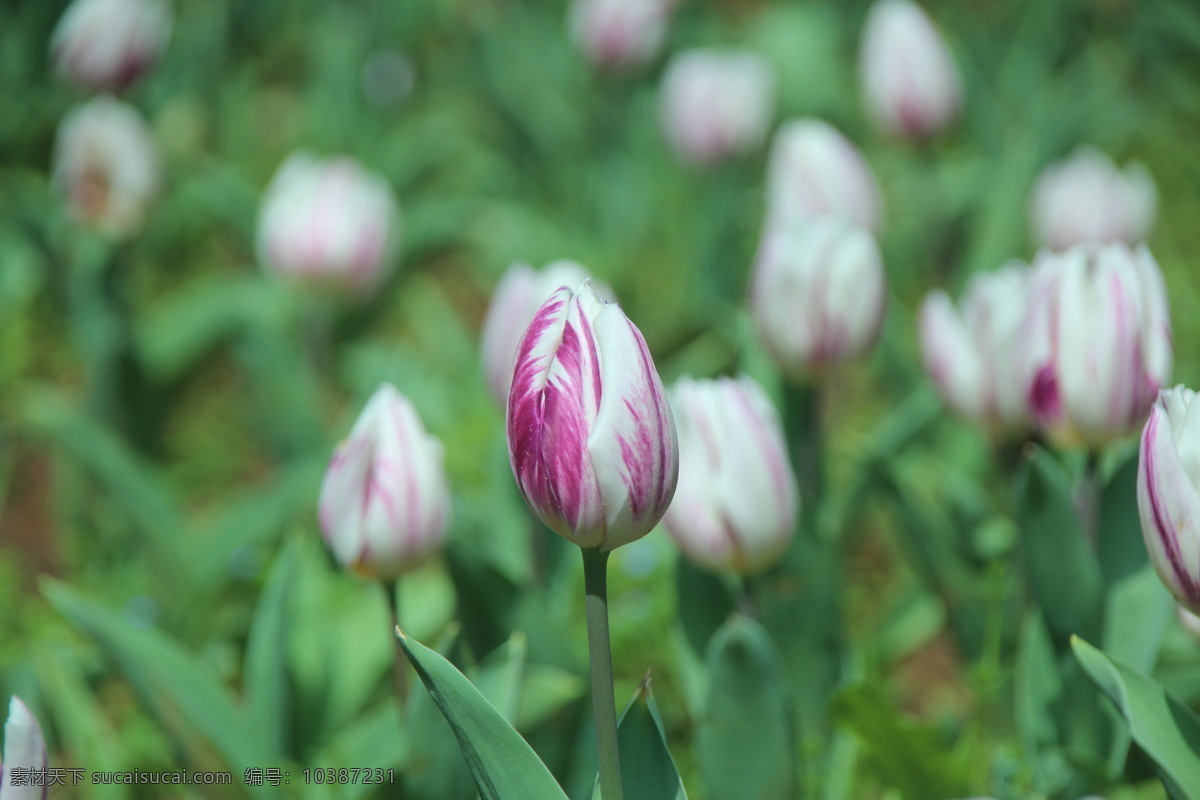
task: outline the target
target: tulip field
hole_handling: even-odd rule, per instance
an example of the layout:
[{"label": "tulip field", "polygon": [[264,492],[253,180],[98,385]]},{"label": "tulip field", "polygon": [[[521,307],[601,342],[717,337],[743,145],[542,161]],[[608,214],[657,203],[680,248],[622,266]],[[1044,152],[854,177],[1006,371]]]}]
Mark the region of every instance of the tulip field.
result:
[{"label": "tulip field", "polygon": [[0,0],[0,799],[612,800],[1200,800],[1200,399],[1200,191],[1200,6],[1191,0],[289,0]]}]

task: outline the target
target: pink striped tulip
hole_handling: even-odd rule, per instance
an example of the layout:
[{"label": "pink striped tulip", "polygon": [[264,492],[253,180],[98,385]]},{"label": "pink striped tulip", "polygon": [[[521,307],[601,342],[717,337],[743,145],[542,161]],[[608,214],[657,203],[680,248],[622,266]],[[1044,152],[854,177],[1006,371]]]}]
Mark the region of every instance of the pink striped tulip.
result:
[{"label": "pink striped tulip", "polygon": [[678,490],[664,518],[664,525],[686,556],[704,567],[747,574],[761,571],[777,561],[791,541],[799,505],[796,481],[787,454],[782,427],[777,414],[761,387],[748,377],[707,380],[680,379],[671,390],[671,400],[678,424],[680,463]]},{"label": "pink striped tulip", "polygon": [[807,118],[788,122],[782,125],[774,137],[767,170],[767,200],[768,226],[787,225],[819,216],[839,217],[878,234],[882,227],[883,205],[881,190],[869,166],[857,148],[837,129],[822,120]]},{"label": "pink striped tulip", "polygon": [[761,244],[753,270],[749,300],[752,317],[768,350],[783,370],[797,376],[808,375],[867,352],[877,339],[886,308],[886,281],[879,248],[870,232],[833,218],[817,218],[804,223],[769,229]]},{"label": "pink striped tulip", "polygon": [[1141,164],[1131,163],[1121,170],[1103,153],[1091,147],[1079,147],[1066,159],[1052,164],[1041,173],[1034,188],[1031,205],[1031,221],[1035,236],[1043,246],[1060,251],[1081,243],[1122,241],[1130,245],[1142,242],[1152,226],[1157,208],[1157,195],[1153,179]]},{"label": "pink striped tulip", "polygon": [[[558,260],[548,264],[539,271],[524,263],[513,264],[501,279],[494,290],[483,324],[481,338],[481,356],[488,385],[497,401],[503,407],[507,402],[517,346],[541,304],[560,286],[576,287],[588,277],[586,269],[574,261]],[[608,287],[594,282],[594,287],[603,298],[611,300],[614,296]]]},{"label": "pink striped tulip", "polygon": [[171,10],[164,0],[75,0],[62,16],[52,36],[51,54],[59,70],[78,86],[90,90],[119,90],[129,85],[148,70],[165,48],[172,26]]},{"label": "pink striped tulip", "polygon": [[551,529],[583,548],[608,551],[646,535],[664,515],[674,493],[678,476],[678,446],[675,426],[664,389],[642,335],[616,304],[603,301],[586,280],[575,293],[562,286],[541,305],[518,347],[507,410],[508,449],[515,478],[530,508]]},{"label": "pink striped tulip", "polygon": [[939,132],[957,117],[961,102],[960,77],[952,55],[944,40],[926,13],[912,0],[877,0],[868,15],[860,46],[860,81],[867,111],[879,128],[891,135],[906,138],[925,138]]},{"label": "pink striped tulip", "polygon": [[590,61],[605,69],[617,69],[639,65],[648,61],[658,53],[664,40],[671,3],[667,0],[573,0],[570,6],[568,22],[572,38]]},{"label": "pink striped tulip", "polygon": [[0,800],[44,800],[48,795],[48,787],[44,779],[48,761],[45,742],[39,723],[27,706],[18,697],[13,696],[10,702],[9,713],[4,729],[3,759],[0,763]]},{"label": "pink striped tulip", "polygon": [[1140,444],[1138,479],[1138,504],[1144,540],[1152,563],[1160,577],[1181,606],[1195,614],[1200,614],[1200,403],[1195,402],[1196,392],[1181,386],[1159,392],[1143,431]]},{"label": "pink striped tulip", "polygon": [[390,257],[399,237],[398,213],[392,191],[384,178],[371,172],[351,158],[343,156],[320,160],[306,152],[297,152],[287,159],[264,194],[259,211],[258,248],[260,259],[267,268],[288,279],[302,283],[322,285],[362,295],[383,281],[391,266]]},{"label": "pink striped tulip", "polygon": [[1028,266],[1020,262],[1012,262],[996,272],[973,275],[958,307],[940,290],[930,293],[922,304],[919,321],[920,341],[925,368],[943,400],[957,413],[1001,431],[1015,431],[1028,425],[1029,416],[1021,383],[1020,362],[1016,355],[1026,308],[1030,275]]},{"label": "pink striped tulip", "polygon": [[662,123],[667,141],[682,159],[699,164],[709,164],[754,148],[762,142],[770,125],[773,108],[774,75],[770,65],[761,58],[747,51],[695,49],[680,53],[672,58],[664,75],[661,92]]},{"label": "pink striped tulip", "polygon": [[319,518],[326,543],[342,566],[367,577],[391,579],[423,562],[444,544],[450,512],[450,493],[443,467],[443,451],[440,443],[425,430],[411,402],[388,383],[383,385],[373,394],[348,437],[337,449],[324,478],[319,501]]},{"label": "pink striped tulip", "polygon": [[1172,360],[1171,333],[1164,282],[1157,264],[1144,246],[1132,251],[1123,244],[1079,246],[1061,254],[1042,253],[1036,260],[1023,336],[1023,385],[1034,423],[1058,444],[1098,448],[1133,431],[1143,423],[1156,394],[1169,378]]},{"label": "pink striped tulip", "polygon": [[115,239],[127,238],[142,226],[147,209],[157,193],[160,181],[160,170],[156,146],[151,132],[135,108],[108,96],[100,96],[70,111],[59,126],[53,159],[53,180],[65,196],[69,213],[74,220]]}]

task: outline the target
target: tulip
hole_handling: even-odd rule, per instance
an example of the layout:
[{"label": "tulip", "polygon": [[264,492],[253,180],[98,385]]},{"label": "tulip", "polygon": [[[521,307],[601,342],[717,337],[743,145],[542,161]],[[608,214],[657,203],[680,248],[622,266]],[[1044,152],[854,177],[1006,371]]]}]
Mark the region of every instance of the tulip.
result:
[{"label": "tulip", "polygon": [[1059,444],[1099,447],[1134,430],[1143,422],[1156,393],[1165,383],[1171,370],[1171,334],[1165,289],[1159,267],[1144,246],[1132,251],[1124,244],[1079,246],[1061,254],[1042,253],[1035,263],[1024,330],[1022,377],[1028,405],[1036,424]]},{"label": "tulip", "polygon": [[664,38],[670,8],[668,0],[573,0],[569,13],[569,27],[572,38],[588,58],[598,66],[611,69],[633,66],[647,62],[657,54]]},{"label": "tulip", "polygon": [[678,475],[678,448],[675,427],[666,394],[641,333],[615,303],[605,302],[585,280],[576,292],[560,287],[541,305],[518,346],[507,410],[508,446],[512,468],[521,491],[531,509],[549,528],[582,547],[606,552],[648,534],[664,514],[674,492]]},{"label": "tulip", "polygon": [[[513,370],[513,363],[518,344],[541,304],[560,286],[576,287],[588,277],[586,269],[574,261],[558,260],[546,265],[542,270],[536,271],[527,264],[519,263],[512,265],[495,288],[483,323],[481,339],[481,356],[489,388],[502,407],[507,403]],[[599,294],[606,299],[614,297],[610,289],[600,284],[593,284]]]},{"label": "tulip", "polygon": [[90,90],[119,90],[131,84],[155,62],[165,48],[172,26],[171,8],[162,0],[75,0],[63,15],[52,36],[51,54],[59,70],[80,87]]},{"label": "tulip", "polygon": [[1003,431],[1020,429],[1030,422],[1021,383],[1020,362],[1015,356],[1021,335],[1030,278],[1029,268],[1021,262],[1013,262],[995,272],[977,274],[969,281],[960,306],[956,307],[945,293],[939,290],[929,294],[921,306],[919,330],[924,366],[944,401],[959,414]]},{"label": "tulip", "polygon": [[3,759],[0,763],[0,800],[45,800],[49,793],[46,780],[47,756],[45,741],[38,721],[25,704],[14,695],[10,701],[9,713],[4,729],[4,744]]},{"label": "tulip", "polygon": [[860,47],[860,82],[868,114],[885,133],[904,138],[925,138],[937,133],[955,119],[960,109],[960,79],[953,57],[939,32],[925,12],[911,0],[877,0],[868,15]]},{"label": "tulip", "polygon": [[735,379],[702,380],[682,379],[671,390],[671,401],[678,425],[680,464],[678,490],[664,518],[664,526],[686,555],[704,567],[747,574],[761,571],[776,561],[790,542],[798,510],[798,496],[779,417],[761,387],[747,376]]},{"label": "tulip", "polygon": [[662,86],[662,119],[667,140],[683,159],[700,164],[708,164],[753,148],[763,140],[771,120],[774,86],[773,71],[764,60],[749,52],[696,49],[677,54],[667,67]]},{"label": "tulip", "polygon": [[1196,393],[1180,385],[1160,392],[1150,411],[1140,442],[1137,496],[1143,537],[1152,563],[1159,576],[1181,606],[1194,614],[1200,614],[1200,403],[1195,402]]},{"label": "tulip", "polygon": [[116,239],[128,237],[141,226],[148,206],[157,191],[160,179],[157,152],[151,133],[135,109],[111,97],[100,96],[69,112],[59,127],[54,154],[53,179],[65,196],[70,214],[77,221]]},{"label": "tulip", "polygon": [[411,402],[388,383],[383,385],[373,394],[348,437],[335,452],[324,479],[319,500],[320,524],[327,544],[341,566],[367,577],[390,580],[423,562],[444,544],[450,511],[450,497],[441,444],[425,430]]},{"label": "tulip", "polygon": [[826,217],[795,225],[769,229],[761,243],[753,271],[749,301],[752,317],[767,348],[781,368],[794,375],[810,374],[866,352],[877,339],[886,307],[885,275],[878,247],[870,232],[841,220]]},{"label": "tulip", "polygon": [[1156,212],[1157,200],[1154,181],[1142,165],[1133,162],[1121,170],[1103,153],[1091,147],[1079,147],[1069,158],[1051,165],[1043,171],[1036,182],[1031,201],[1031,222],[1036,238],[1041,244],[1054,250],[1064,250],[1081,243],[1120,241],[1132,245],[1142,242],[1152,226]]},{"label": "tulip", "polygon": [[326,286],[358,294],[366,293],[385,278],[391,266],[389,257],[398,239],[398,214],[392,191],[385,179],[345,156],[321,160],[304,151],[289,156],[265,192],[260,206],[258,232],[258,255],[267,268],[284,277],[302,283]]},{"label": "tulip", "polygon": [[818,119],[801,119],[784,123],[775,136],[769,159],[767,174],[768,225],[790,224],[817,216],[832,216],[842,218],[878,234],[882,224],[882,197],[878,183],[860,152],[834,127]]}]

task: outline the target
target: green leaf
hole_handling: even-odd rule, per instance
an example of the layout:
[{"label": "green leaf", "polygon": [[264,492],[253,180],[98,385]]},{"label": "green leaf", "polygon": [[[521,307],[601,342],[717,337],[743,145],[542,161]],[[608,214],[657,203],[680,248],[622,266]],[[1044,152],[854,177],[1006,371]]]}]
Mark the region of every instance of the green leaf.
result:
[{"label": "green leaf", "polygon": [[458,670],[439,654],[397,631],[400,643],[430,694],[453,729],[483,800],[565,800],[566,796],[545,766],[521,736]]},{"label": "green leaf", "polygon": [[650,688],[650,674],[646,675],[618,722],[618,746],[620,751],[623,793],[625,800],[670,800],[674,798],[687,798],[674,761],[668,749],[661,719]]},{"label": "green leaf", "polygon": [[706,653],[712,634],[724,624],[735,609],[734,597],[724,581],[716,574],[697,568],[681,555],[677,562],[675,575],[678,600],[679,618],[688,641],[698,656]]},{"label": "green leaf", "polygon": [[1063,687],[1053,646],[1040,613],[1033,609],[1026,619],[1021,629],[1013,680],[1016,724],[1024,754],[1033,767],[1033,782],[1040,792],[1047,795],[1060,788],[1069,775],[1059,749],[1060,738],[1053,710],[1056,703],[1060,701]]},{"label": "green leaf", "polygon": [[295,544],[289,543],[284,548],[267,578],[254,614],[246,649],[243,684],[251,723],[267,757],[273,761],[282,757],[287,749],[287,732],[290,728],[289,685],[286,657],[288,628],[290,616],[289,595],[296,563]]},{"label": "green leaf", "polygon": [[1017,476],[1016,493],[1022,550],[1031,589],[1052,633],[1063,638],[1069,635],[1098,633],[1103,598],[1101,572],[1094,550],[1086,540],[1072,501],[1072,486],[1067,474],[1045,450],[1039,448],[1023,462]]},{"label": "green leaf", "polygon": [[701,771],[711,800],[739,800],[750,797],[760,800],[787,800],[795,795],[795,743],[792,712],[780,659],[769,636],[759,623],[737,615],[719,630],[711,643],[708,657],[711,679],[704,716],[698,727],[696,745]]},{"label": "green leaf", "polygon": [[1098,533],[1097,552],[1105,582],[1110,584],[1134,573],[1149,562],[1141,531],[1137,500],[1136,480],[1138,465],[1138,458],[1133,453],[1116,471],[1102,490],[1098,520]]},{"label": "green leaf", "polygon": [[1200,796],[1200,719],[1188,708],[1166,692],[1158,683],[1120,663],[1076,636],[1070,639],[1076,658],[1100,689],[1114,703],[1124,719],[1134,740],[1154,762],[1161,778],[1174,800],[1198,800]]}]

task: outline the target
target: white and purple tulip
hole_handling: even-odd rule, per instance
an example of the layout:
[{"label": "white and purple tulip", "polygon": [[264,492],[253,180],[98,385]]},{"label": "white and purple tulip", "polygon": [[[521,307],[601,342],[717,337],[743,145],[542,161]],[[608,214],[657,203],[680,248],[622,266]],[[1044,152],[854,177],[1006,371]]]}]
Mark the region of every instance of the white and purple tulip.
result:
[{"label": "white and purple tulip", "polygon": [[1181,605],[1194,614],[1200,614],[1200,403],[1196,402],[1196,392],[1180,386],[1160,392],[1150,411],[1140,442],[1137,493],[1143,537],[1152,563],[1163,582]]},{"label": "white and purple tulip", "polygon": [[[10,702],[8,717],[4,727],[4,739],[3,758],[0,762],[0,800],[44,800],[48,795],[48,785],[44,779],[48,761],[46,747],[42,731],[36,718],[25,704],[14,695]],[[35,785],[35,780],[38,776],[42,785]]]},{"label": "white and purple tulip", "polygon": [[117,240],[129,236],[141,227],[148,207],[157,192],[160,180],[160,170],[156,146],[150,130],[134,108],[109,96],[100,96],[70,111],[60,124],[56,141],[53,162],[53,180],[65,197],[72,219]]},{"label": "white and purple tulip", "polygon": [[410,401],[389,384],[384,384],[373,394],[346,440],[337,448],[325,476],[319,499],[319,518],[325,540],[340,565],[366,577],[391,579],[423,562],[443,546],[450,514],[450,492],[443,466],[443,448],[437,439],[427,433]]},{"label": "white and purple tulip", "polygon": [[1037,179],[1031,198],[1031,225],[1039,244],[1059,252],[1081,243],[1120,241],[1132,245],[1143,242],[1154,222],[1157,206],[1157,194],[1153,179],[1141,164],[1131,163],[1121,170],[1102,152],[1092,147],[1080,146],[1069,157],[1047,167]]},{"label": "white and purple tulip", "polygon": [[859,150],[836,128],[819,119],[807,118],[785,122],[775,134],[767,168],[767,213],[769,226],[786,225],[818,216],[830,216],[845,219],[878,235],[882,226],[883,202],[879,184]]},{"label": "white and purple tulip", "polygon": [[[557,260],[536,271],[526,263],[512,264],[494,289],[482,327],[481,340],[481,356],[488,386],[501,407],[507,404],[513,371],[513,363],[519,342],[542,303],[559,287],[576,287],[588,277],[587,270],[578,263],[568,260]],[[611,289],[593,281],[593,286],[603,299],[614,299]]]},{"label": "white and purple tulip", "polygon": [[1017,356],[1030,283],[1030,268],[1022,262],[1011,262],[995,272],[977,274],[971,278],[958,308],[941,290],[930,293],[922,304],[919,317],[919,335],[924,365],[940,396],[957,413],[988,426],[1001,433],[1017,431],[1029,425],[1029,415],[1021,381],[1021,364]]},{"label": "white and purple tulip", "polygon": [[531,510],[551,529],[583,548],[609,551],[642,537],[656,525],[670,504],[678,480],[678,445],[675,425],[663,385],[642,335],[617,304],[604,301],[586,280],[575,292],[562,286],[542,304],[519,344],[507,409],[507,435],[511,465],[518,485]]},{"label": "white and purple tulip", "polygon": [[1165,288],[1159,267],[1144,246],[1131,251],[1125,244],[1081,245],[1061,254],[1041,253],[1035,261],[1022,342],[1022,382],[1034,423],[1058,444],[1098,448],[1135,430],[1144,421],[1158,390],[1166,384],[1172,365],[1171,331]]},{"label": "white and purple tulip", "polygon": [[51,55],[59,70],[78,86],[90,90],[120,90],[131,84],[155,63],[166,46],[172,26],[171,9],[164,0],[75,0],[62,16],[52,36]]},{"label": "white and purple tulip", "polygon": [[791,540],[800,503],[778,414],[761,387],[748,377],[707,380],[680,379],[671,389],[671,401],[678,425],[680,462],[678,490],[662,522],[686,556],[706,568],[749,574],[763,570],[779,559]]},{"label": "white and purple tulip", "polygon": [[670,0],[573,0],[570,6],[568,22],[572,38],[591,62],[605,69],[617,69],[639,65],[648,61],[658,53],[664,38],[671,5]]},{"label": "white and purple tulip", "polygon": [[357,160],[342,156],[321,160],[304,151],[289,156],[264,193],[259,212],[258,254],[265,267],[290,280],[362,294],[377,286],[387,276],[399,235],[398,209],[392,191],[385,178],[364,168]]},{"label": "white and purple tulip", "polygon": [[771,121],[774,95],[774,75],[770,64],[751,52],[734,50],[694,49],[674,55],[667,67],[661,87],[661,115],[666,140],[683,160],[698,164],[710,164],[752,149],[763,141]]},{"label": "white and purple tulip", "polygon": [[810,375],[866,352],[877,340],[886,308],[886,280],[879,248],[871,232],[839,219],[820,217],[805,222],[768,229],[757,254],[751,281],[749,301],[751,315],[769,352],[784,371],[795,376]]},{"label": "white and purple tulip", "polygon": [[911,139],[922,139],[938,133],[957,117],[961,102],[960,77],[953,57],[943,38],[926,13],[912,0],[877,0],[868,15],[861,41],[859,57],[860,81],[867,112],[879,128],[890,135]]}]

